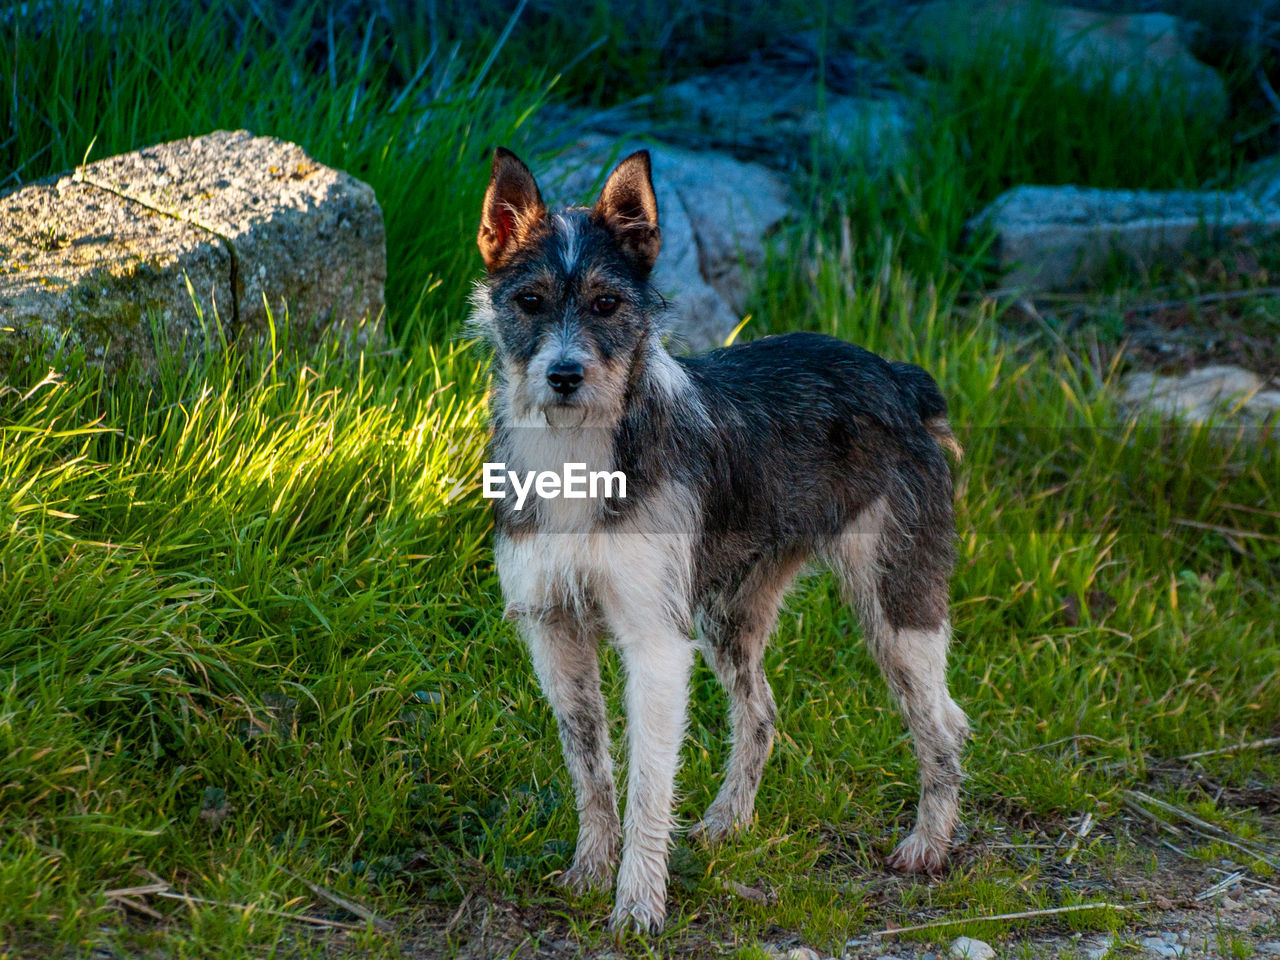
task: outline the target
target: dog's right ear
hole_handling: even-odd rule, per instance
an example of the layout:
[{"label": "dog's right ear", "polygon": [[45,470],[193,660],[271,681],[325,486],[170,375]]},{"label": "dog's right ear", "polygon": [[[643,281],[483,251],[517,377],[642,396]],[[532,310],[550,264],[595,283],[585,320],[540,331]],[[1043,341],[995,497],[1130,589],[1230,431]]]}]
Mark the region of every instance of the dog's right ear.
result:
[{"label": "dog's right ear", "polygon": [[524,241],[545,216],[546,210],[539,189],[529,169],[513,152],[499,146],[494,152],[490,180],[484,199],[477,242],[488,271],[493,272]]}]

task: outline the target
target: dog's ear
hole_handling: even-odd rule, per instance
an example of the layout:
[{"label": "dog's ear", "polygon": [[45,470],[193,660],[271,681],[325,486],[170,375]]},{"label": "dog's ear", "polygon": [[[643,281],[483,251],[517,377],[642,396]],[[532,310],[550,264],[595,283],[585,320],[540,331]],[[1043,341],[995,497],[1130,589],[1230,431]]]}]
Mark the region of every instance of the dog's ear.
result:
[{"label": "dog's ear", "polygon": [[484,198],[477,242],[487,268],[492,273],[516,247],[524,241],[545,216],[546,210],[539,189],[529,169],[514,153],[500,146],[495,150],[492,161],[491,178]]},{"label": "dog's ear", "polygon": [[622,160],[610,175],[592,212],[592,218],[612,231],[624,252],[641,273],[647,275],[653,267],[661,247],[657,200],[652,181],[650,156],[648,150],[641,150]]}]

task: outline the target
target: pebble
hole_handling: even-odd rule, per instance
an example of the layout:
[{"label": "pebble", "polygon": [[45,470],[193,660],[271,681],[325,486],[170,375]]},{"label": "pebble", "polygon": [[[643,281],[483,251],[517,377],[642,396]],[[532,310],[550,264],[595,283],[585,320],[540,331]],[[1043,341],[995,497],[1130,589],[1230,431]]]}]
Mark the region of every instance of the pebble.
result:
[{"label": "pebble", "polygon": [[976,939],[962,936],[955,939],[950,946],[950,955],[958,960],[991,960],[995,955],[994,949],[986,942]]},{"label": "pebble", "polygon": [[1164,934],[1158,937],[1144,937],[1141,942],[1147,950],[1157,956],[1167,958],[1174,958],[1181,957],[1185,951],[1185,947],[1177,943],[1177,934],[1173,933],[1173,942],[1166,941]]},{"label": "pebble", "polygon": [[1101,960],[1111,951],[1115,944],[1115,938],[1114,934],[1108,934],[1104,939],[1086,941],[1083,946],[1083,951],[1087,960]]},{"label": "pebble", "polygon": [[1257,949],[1258,953],[1280,956],[1280,941],[1266,941],[1258,944]]}]

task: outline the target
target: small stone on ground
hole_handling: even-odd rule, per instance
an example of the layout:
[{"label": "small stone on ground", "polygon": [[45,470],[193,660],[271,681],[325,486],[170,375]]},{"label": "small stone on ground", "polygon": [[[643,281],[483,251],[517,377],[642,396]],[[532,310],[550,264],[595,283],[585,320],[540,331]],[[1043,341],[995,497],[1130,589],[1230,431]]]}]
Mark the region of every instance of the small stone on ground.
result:
[{"label": "small stone on ground", "polygon": [[973,938],[961,936],[955,939],[950,946],[950,955],[957,960],[991,960],[995,955],[995,950],[986,942]]}]

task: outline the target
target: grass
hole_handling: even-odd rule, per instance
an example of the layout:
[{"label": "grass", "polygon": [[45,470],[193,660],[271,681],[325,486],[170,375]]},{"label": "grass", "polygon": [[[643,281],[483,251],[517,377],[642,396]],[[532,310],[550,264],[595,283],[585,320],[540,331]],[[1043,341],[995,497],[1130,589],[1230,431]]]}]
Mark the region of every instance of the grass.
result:
[{"label": "grass", "polygon": [[[266,19],[216,6],[182,20],[138,4],[111,13],[58,8],[43,29],[19,20],[0,51],[7,117],[0,115],[0,168],[11,184],[148,142],[232,126],[285,137],[374,184],[387,216],[392,353],[346,363],[335,353],[218,356],[198,368],[108,381],[73,356],[11,373],[0,403],[0,956],[198,957],[511,955],[531,938],[606,949],[604,894],[571,901],[549,882],[569,857],[575,819],[551,719],[501,607],[488,549],[489,524],[474,482],[483,455],[483,357],[456,336],[478,260],[471,243],[489,146],[521,138],[542,102],[566,87],[519,54],[561,43],[554,31],[512,36],[486,69],[495,34],[441,38],[409,96],[400,95],[430,51],[428,25],[366,46],[360,33],[316,45],[324,11],[306,7]],[[958,473],[960,529],[953,687],[978,731],[968,758],[967,843],[953,872],[938,882],[886,878],[880,859],[909,825],[916,780],[906,737],[850,617],[823,576],[804,582],[784,614],[767,665],[783,720],[752,833],[716,851],[676,843],[669,930],[650,945],[628,939],[627,955],[710,955],[717,943],[745,958],[787,935],[837,953],[847,938],[886,925],[1086,902],[1085,884],[1151,870],[1151,849],[1125,834],[1117,789],[1145,780],[1157,759],[1273,734],[1280,709],[1280,466],[1275,448],[1224,426],[1192,429],[1128,420],[1112,400],[1119,365],[1095,360],[1096,329],[1064,337],[1010,333],[975,291],[984,265],[960,242],[964,220],[1000,189],[1019,180],[1158,187],[1195,184],[1232,169],[1231,132],[1077,92],[1028,52],[1016,82],[971,71],[939,77],[909,157],[883,174],[816,152],[799,194],[807,211],[764,274],[745,336],[796,328],[823,330],[929,367],[946,390],[967,456]],[[701,666],[681,779],[681,819],[690,822],[713,795],[725,754],[724,698]],[[329,935],[268,911],[352,921],[314,896],[300,877],[364,904],[397,926]],[[1242,753],[1205,764],[1226,786],[1280,782],[1276,754]],[[106,894],[160,879],[202,903],[134,896],[160,920]],[[1105,825],[1081,840],[1071,865],[1052,843],[1086,811]],[[1000,935],[1010,927],[976,920],[920,939]],[[1121,915],[1093,911],[1059,923],[1064,929],[1117,926]],[[726,878],[764,891],[763,904],[725,892]],[[605,677],[616,714],[620,680],[611,661]],[[1266,830],[1220,808],[1212,820]]]}]

